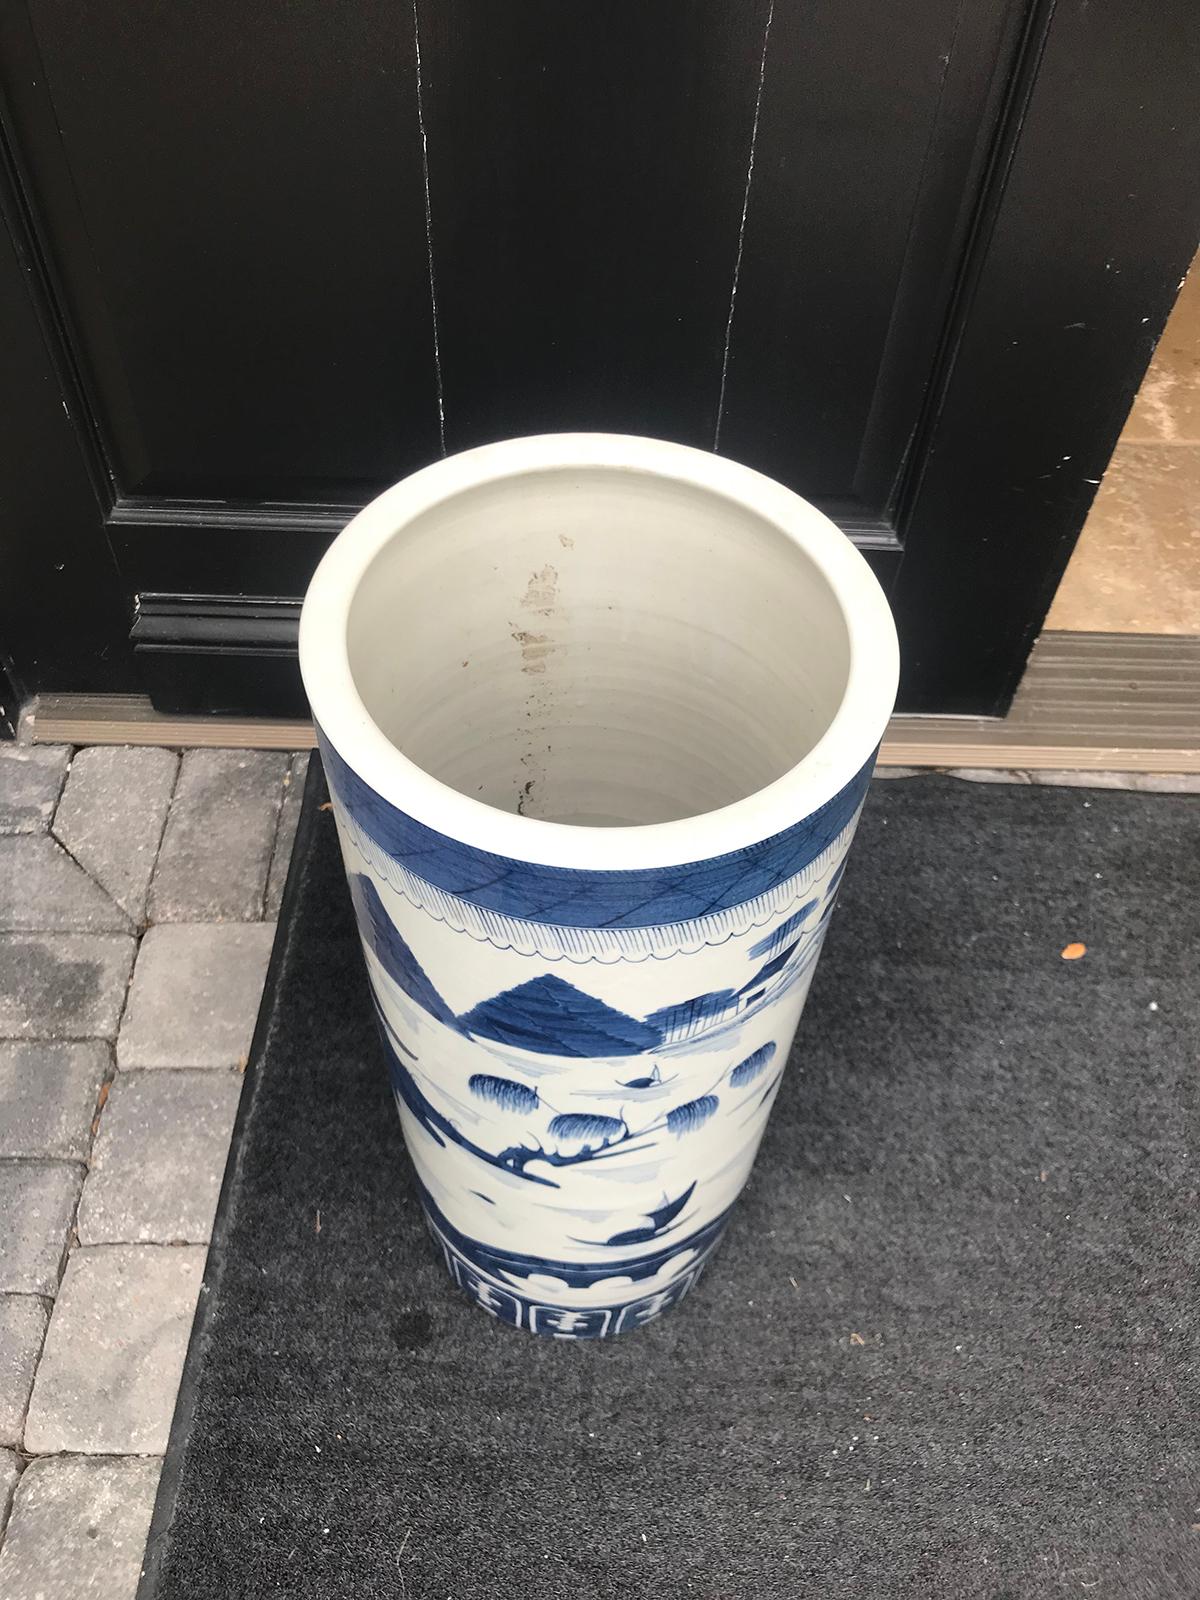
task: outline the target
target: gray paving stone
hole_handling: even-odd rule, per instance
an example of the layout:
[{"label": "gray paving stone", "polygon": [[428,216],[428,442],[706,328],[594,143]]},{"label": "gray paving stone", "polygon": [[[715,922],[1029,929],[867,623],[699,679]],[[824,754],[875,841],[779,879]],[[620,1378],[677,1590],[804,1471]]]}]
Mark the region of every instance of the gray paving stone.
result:
[{"label": "gray paving stone", "polygon": [[72,1224],[82,1175],[81,1168],[68,1164],[35,1162],[0,1162],[0,1285],[0,1293],[29,1294],[54,1296],[58,1287],[58,1274]]},{"label": "gray paving stone", "polygon": [[0,838],[0,929],[6,932],[120,932],[130,930],[130,921],[105,891],[48,835]]},{"label": "gray paving stone", "polygon": [[305,781],[309,760],[309,752],[300,752],[293,757],[290,768],[284,779],[284,790],[274,848],[268,878],[265,900],[265,910],[268,918],[277,918],[285,885],[301,808]]},{"label": "gray paving stone", "polygon": [[289,758],[285,752],[203,750],[185,752],[149,896],[151,922],[252,921],[262,918],[264,893]]},{"label": "gray paving stone", "polygon": [[48,1314],[44,1302],[36,1296],[0,1295],[0,1445],[17,1447],[21,1443],[25,1416],[45,1333]]},{"label": "gray paving stone", "polygon": [[8,1534],[0,1558],[0,1594],[7,1600],[135,1600],[161,1468],[158,1458],[94,1459],[71,1457],[32,1461],[22,1475],[13,1506]]},{"label": "gray paving stone", "polygon": [[0,1038],[113,1038],[121,1015],[136,946],[133,937],[122,935],[60,934],[0,934]]},{"label": "gray paving stone", "polygon": [[109,1049],[99,1040],[74,1042],[33,1041],[0,1043],[0,1157],[37,1157],[85,1161],[91,1146],[91,1129],[100,1085],[110,1066]]},{"label": "gray paving stone", "polygon": [[7,1523],[13,1495],[20,1475],[20,1465],[15,1453],[7,1449],[0,1449],[0,1539],[2,1539]]},{"label": "gray paving stone", "polygon": [[176,779],[179,758],[173,751],[156,748],[92,747],[77,751],[54,821],[54,834],[136,924],[145,920],[147,896]]},{"label": "gray paving stone", "polygon": [[209,1240],[243,1079],[237,1072],[189,1071],[123,1073],[115,1080],[104,1110],[80,1204],[77,1230],[82,1244],[139,1242],[172,1243],[205,1243]]},{"label": "gray paving stone", "polygon": [[203,1246],[115,1245],[75,1249],[71,1254],[50,1322],[25,1426],[25,1448],[29,1453],[160,1454],[165,1450],[206,1254]]},{"label": "gray paving stone", "polygon": [[71,748],[64,745],[33,746],[6,742],[0,745],[0,834],[21,834],[45,832],[50,826],[70,761]]},{"label": "gray paving stone", "polygon": [[261,998],[263,983],[274,935],[274,924],[216,924],[154,925],[143,939],[117,1048],[119,1069],[163,1067],[229,1068],[245,1064]]}]

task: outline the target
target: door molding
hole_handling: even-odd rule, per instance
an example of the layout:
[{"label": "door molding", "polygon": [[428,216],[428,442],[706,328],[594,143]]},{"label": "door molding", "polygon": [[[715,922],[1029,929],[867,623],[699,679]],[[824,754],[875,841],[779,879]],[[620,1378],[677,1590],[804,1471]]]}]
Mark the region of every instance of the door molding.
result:
[{"label": "door molding", "polygon": [[[298,547],[314,567],[328,545],[360,507],[355,505],[284,503],[261,504],[126,496],[116,501],[105,519],[105,529],[125,573],[135,582],[134,615],[129,637],[139,675],[156,706],[169,713],[303,717],[307,709],[299,674],[297,643],[301,596],[278,595],[271,586],[285,548],[294,561]],[[191,547],[172,540],[173,531],[201,532],[210,544],[236,549],[244,593],[190,593]],[[885,586],[895,579],[902,548],[891,522],[854,515],[853,508],[825,507],[867,558]],[[164,580],[180,584],[175,590],[158,587]]]},{"label": "door molding", "polygon": [[138,670],[157,708],[179,714],[245,714],[252,707],[256,715],[282,718],[306,716],[307,708],[299,673],[297,646],[301,601],[270,596],[234,596],[174,595],[151,592],[139,595],[130,637]]},{"label": "door molding", "polygon": [[[308,709],[299,674],[298,635],[302,597],[271,593],[271,578],[283,545],[294,556],[300,542],[313,566],[358,507],[213,505],[202,502],[124,500],[115,505],[105,524],[126,572],[159,579],[171,557],[171,530],[203,528],[207,538],[236,543],[249,592],[234,595],[139,589],[134,598],[134,617],[129,637],[138,674],[156,706],[164,713],[304,717]],[[866,519],[851,523],[837,519],[887,587],[900,566],[901,546],[890,524]],[[167,573],[185,584],[189,562],[185,551]]]}]

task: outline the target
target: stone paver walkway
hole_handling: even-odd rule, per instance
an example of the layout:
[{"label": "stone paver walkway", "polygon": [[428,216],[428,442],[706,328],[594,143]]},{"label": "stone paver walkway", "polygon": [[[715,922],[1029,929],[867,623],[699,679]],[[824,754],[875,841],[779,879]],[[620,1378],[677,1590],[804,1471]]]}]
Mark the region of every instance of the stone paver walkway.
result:
[{"label": "stone paver walkway", "polygon": [[307,756],[245,751],[0,746],[0,1596],[7,1600],[133,1600],[293,841]]}]

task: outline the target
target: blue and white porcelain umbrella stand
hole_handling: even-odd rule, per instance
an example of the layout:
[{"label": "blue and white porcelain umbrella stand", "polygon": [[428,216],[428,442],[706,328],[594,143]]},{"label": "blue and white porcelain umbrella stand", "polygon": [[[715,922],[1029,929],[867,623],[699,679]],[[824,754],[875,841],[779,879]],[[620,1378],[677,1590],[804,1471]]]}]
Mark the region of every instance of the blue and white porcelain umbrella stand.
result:
[{"label": "blue and white porcelain umbrella stand", "polygon": [[431,1228],[454,1280],[487,1311],[515,1326],[560,1337],[597,1337],[637,1328],[677,1302],[697,1282],[748,1176],[783,1073],[897,684],[897,642],[887,603],[866,564],[834,524],[790,491],[739,465],[683,446],[620,436],[559,434],[486,446],[428,467],[378,498],[351,522],[322,561],[304,604],[301,653],[400,1118]]}]

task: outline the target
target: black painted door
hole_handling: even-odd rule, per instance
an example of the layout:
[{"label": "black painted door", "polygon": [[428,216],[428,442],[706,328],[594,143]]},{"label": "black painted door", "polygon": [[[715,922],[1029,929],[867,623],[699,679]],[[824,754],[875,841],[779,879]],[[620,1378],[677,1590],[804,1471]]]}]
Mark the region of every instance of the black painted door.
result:
[{"label": "black painted door", "polygon": [[297,710],[293,604],[332,533],[375,491],[440,454],[508,435],[568,428],[642,432],[718,450],[770,473],[824,506],[867,553],[893,594],[905,653],[904,706],[928,711],[1004,710],[1196,239],[1198,19],[1190,0],[1162,0],[1154,22],[1116,0],[588,0],[401,0],[196,0],[0,0],[8,286],[2,301],[16,356],[1,379],[16,419],[0,482],[10,598],[0,601],[0,635],[31,688],[150,689],[164,709]]}]

